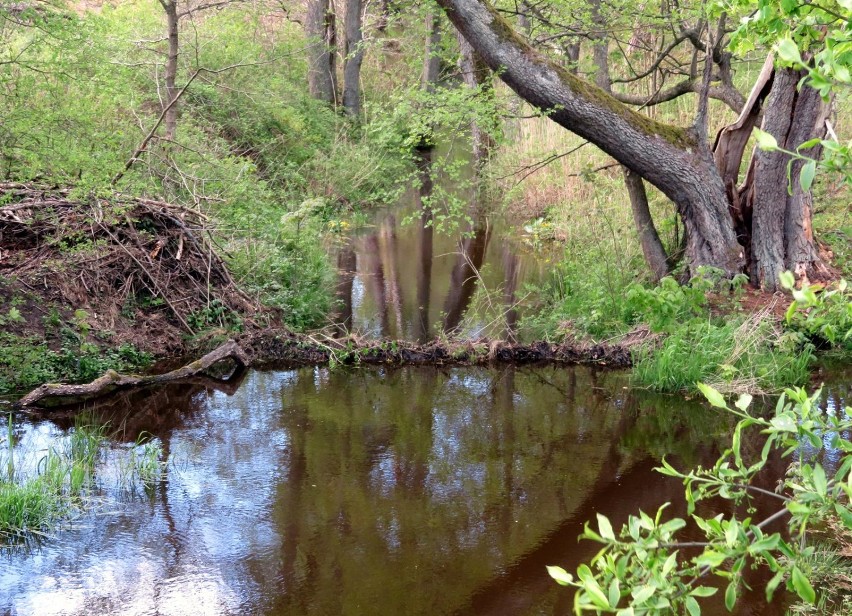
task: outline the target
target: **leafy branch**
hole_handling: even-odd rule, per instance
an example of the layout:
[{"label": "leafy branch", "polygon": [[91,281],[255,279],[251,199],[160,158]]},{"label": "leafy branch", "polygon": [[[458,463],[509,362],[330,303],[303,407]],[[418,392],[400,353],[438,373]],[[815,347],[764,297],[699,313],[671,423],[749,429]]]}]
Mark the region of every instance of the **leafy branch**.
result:
[{"label": "leafy branch", "polygon": [[[548,567],[548,572],[559,584],[575,588],[574,613],[593,612],[630,616],[672,613],[701,614],[701,600],[716,594],[719,589],[701,582],[711,574],[725,583],[724,603],[732,611],[744,584],[743,576],[746,566],[766,567],[773,574],[764,591],[769,602],[782,583],[808,604],[816,602],[816,591],[809,577],[810,567],[807,560],[815,551],[808,541],[810,528],[829,519],[838,519],[846,530],[852,530],[852,471],[852,441],[847,439],[852,429],[852,409],[848,408],[841,414],[819,408],[820,390],[810,395],[803,389],[788,389],[780,398],[772,415],[767,417],[750,412],[752,397],[745,393],[730,407],[722,394],[711,387],[701,384],[697,385],[711,405],[739,418],[730,445],[711,468],[697,468],[683,473],[664,460],[658,472],[683,481],[688,515],[704,536],[704,541],[679,542],[676,535],[688,525],[684,518],[663,519],[668,503],[659,508],[654,517],[642,512],[632,516],[617,534],[607,517],[597,514],[597,531],[587,524],[581,537],[603,545],[591,562],[580,566],[574,576],[559,566]],[[786,459],[796,453],[797,459],[776,493],[754,485],[755,479],[776,452]],[[718,497],[737,505],[746,504],[751,515],[740,520],[736,514],[702,517],[696,513],[696,502]],[[759,523],[750,516],[758,513],[754,495],[770,497],[782,507],[766,512]],[[832,476],[820,462],[821,453],[827,449],[844,455]],[[765,439],[756,460],[742,451],[747,434]],[[765,531],[772,523],[787,518],[787,534]],[[699,549],[699,553],[688,557],[687,552]]]}]

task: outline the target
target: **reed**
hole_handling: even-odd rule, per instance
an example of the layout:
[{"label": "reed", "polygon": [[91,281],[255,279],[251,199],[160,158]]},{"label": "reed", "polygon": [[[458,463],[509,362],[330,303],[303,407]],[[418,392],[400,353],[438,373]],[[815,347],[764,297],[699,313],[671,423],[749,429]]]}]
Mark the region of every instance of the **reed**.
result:
[{"label": "reed", "polygon": [[[34,536],[43,536],[85,511],[104,494],[110,492],[114,497],[133,492],[140,486],[148,488],[161,479],[164,467],[161,461],[162,451],[158,441],[142,437],[127,450],[111,447],[108,437],[108,426],[96,423],[87,415],[79,415],[72,430],[51,436],[46,444],[35,439],[17,439],[14,418],[9,414],[4,442],[0,446],[0,468],[6,469],[0,480],[0,541],[8,546],[17,545]],[[115,485],[106,485],[111,474],[106,467],[111,465],[119,468]]]}]

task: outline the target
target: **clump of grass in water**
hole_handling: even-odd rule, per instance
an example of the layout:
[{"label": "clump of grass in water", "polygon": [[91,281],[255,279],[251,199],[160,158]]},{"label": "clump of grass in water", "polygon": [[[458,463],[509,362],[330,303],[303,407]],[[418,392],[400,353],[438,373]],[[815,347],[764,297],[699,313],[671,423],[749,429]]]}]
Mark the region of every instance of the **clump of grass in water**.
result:
[{"label": "clump of grass in water", "polygon": [[12,414],[8,417],[5,443],[6,471],[0,480],[0,538],[7,540],[50,531],[60,520],[68,517],[81,507],[87,491],[93,485],[95,469],[104,439],[104,428],[90,425],[80,418],[61,449],[52,446],[33,464],[26,464],[27,457],[37,456],[39,452],[24,452],[17,449]]},{"label": "clump of grass in water", "polygon": [[158,482],[162,480],[166,464],[161,460],[163,453],[161,444],[148,433],[143,432],[139,436],[127,455],[120,463],[119,467],[120,483],[129,488],[134,489],[140,485],[147,491],[151,490]]},{"label": "clump of grass in water", "polygon": [[[92,493],[98,489],[97,470],[104,463],[107,443],[106,426],[95,424],[88,416],[79,416],[72,431],[43,451],[21,451],[15,435],[12,414],[8,419],[4,447],[0,452],[0,494],[0,542],[14,543],[35,535],[41,535],[52,530],[63,521],[82,511],[90,504]],[[143,433],[127,455],[120,457],[118,463],[121,467],[118,490],[135,490],[140,483],[147,490],[163,477],[162,446]]]}]

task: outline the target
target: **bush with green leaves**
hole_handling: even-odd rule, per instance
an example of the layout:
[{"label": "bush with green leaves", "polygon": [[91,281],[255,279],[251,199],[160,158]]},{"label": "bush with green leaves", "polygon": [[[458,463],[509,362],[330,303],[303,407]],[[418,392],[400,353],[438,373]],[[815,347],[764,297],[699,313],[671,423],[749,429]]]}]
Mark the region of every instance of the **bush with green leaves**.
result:
[{"label": "bush with green leaves", "polygon": [[793,300],[785,315],[787,327],[803,334],[815,342],[852,349],[852,294],[845,280],[841,280],[832,288],[827,289],[806,283],[798,290],[795,286],[795,281],[792,272],[782,272],[781,277],[781,285],[792,293]]},{"label": "bush with green leaves", "polygon": [[[679,532],[689,524],[684,518],[666,518],[663,504],[653,517],[643,512],[631,516],[621,529],[614,529],[608,518],[598,513],[596,530],[587,523],[582,538],[602,544],[590,563],[581,565],[573,575],[557,565],[547,569],[557,583],[575,588],[574,612],[612,613],[629,616],[677,613],[698,616],[702,611],[702,600],[719,592],[707,579],[714,576],[724,588],[724,605],[732,611],[743,590],[744,574],[749,567],[765,567],[772,575],[764,590],[771,601],[782,584],[807,604],[815,604],[817,592],[837,590],[814,588],[814,555],[820,547],[814,540],[812,529],[834,522],[847,533],[852,532],[852,439],[852,409],[822,409],[819,390],[810,395],[803,389],[789,389],[780,397],[772,414],[767,417],[749,410],[753,397],[744,393],[730,407],[724,396],[710,386],[698,384],[710,404],[738,418],[731,444],[711,467],[679,471],[663,459],[659,473],[684,481],[687,513],[704,540],[681,542]],[[779,489],[772,491],[758,485],[757,479],[773,455],[792,461],[787,475],[779,478]],[[710,499],[722,500],[747,511],[745,516],[725,512],[710,516],[699,514],[695,504]],[[756,435],[764,441],[754,454],[743,444]],[[786,519],[786,533],[768,531],[771,523]],[[693,556],[687,550],[700,550]]]}]

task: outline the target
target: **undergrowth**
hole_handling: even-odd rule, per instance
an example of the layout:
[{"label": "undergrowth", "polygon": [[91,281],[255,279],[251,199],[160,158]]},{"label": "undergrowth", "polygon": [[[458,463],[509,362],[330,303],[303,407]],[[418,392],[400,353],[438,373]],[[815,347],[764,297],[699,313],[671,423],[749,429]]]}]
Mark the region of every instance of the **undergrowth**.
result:
[{"label": "undergrowth", "polygon": [[657,347],[647,346],[638,351],[632,375],[635,384],[660,391],[692,390],[697,382],[711,383],[718,391],[764,393],[779,390],[788,384],[802,385],[807,382],[813,358],[812,346],[807,344],[788,349],[790,341],[765,313],[757,313],[748,317],[738,316],[725,323],[714,322],[710,320],[694,320],[675,328]]},{"label": "undergrowth", "polygon": [[88,342],[66,342],[58,349],[54,350],[41,338],[34,336],[22,336],[0,331],[0,395],[21,394],[43,383],[52,382],[88,382],[100,376],[110,368],[120,372],[137,371],[150,365],[152,358],[150,354],[142,352],[129,343],[105,349]]},{"label": "undergrowth", "polygon": [[798,291],[786,323],[782,323],[768,310],[745,315],[739,306],[747,284],[744,275],[729,282],[714,270],[704,270],[687,284],[681,285],[669,276],[653,287],[631,280],[623,286],[601,284],[602,274],[594,275],[594,266],[589,263],[583,276],[576,265],[566,261],[553,270],[541,291],[547,300],[538,314],[526,319],[523,326],[534,331],[555,333],[555,338],[588,337],[598,341],[616,339],[638,327],[646,327],[658,336],[644,346],[634,350],[633,383],[658,391],[692,390],[696,382],[710,383],[720,391],[772,392],[785,386],[805,384],[814,358],[814,348],[827,344],[849,345],[852,310],[845,284],[835,291],[815,292],[808,288]]}]

